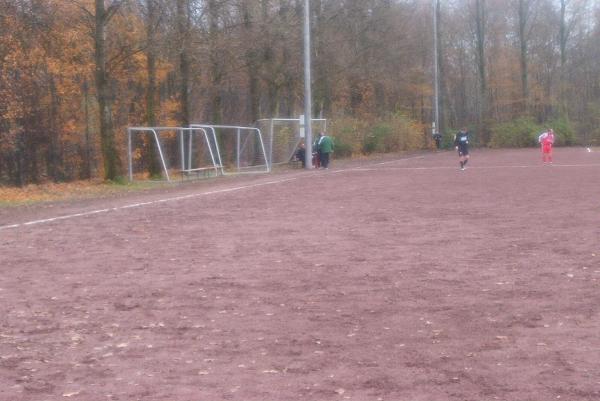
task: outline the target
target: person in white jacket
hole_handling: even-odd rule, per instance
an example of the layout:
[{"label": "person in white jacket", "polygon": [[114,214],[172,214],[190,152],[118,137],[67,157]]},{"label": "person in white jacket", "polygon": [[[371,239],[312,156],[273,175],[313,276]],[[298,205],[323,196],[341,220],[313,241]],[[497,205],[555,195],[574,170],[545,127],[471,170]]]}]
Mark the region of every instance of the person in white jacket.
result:
[{"label": "person in white jacket", "polygon": [[550,128],[545,132],[538,136],[538,142],[541,144],[542,158],[543,163],[553,163],[552,149],[555,141],[555,135],[553,129]]}]

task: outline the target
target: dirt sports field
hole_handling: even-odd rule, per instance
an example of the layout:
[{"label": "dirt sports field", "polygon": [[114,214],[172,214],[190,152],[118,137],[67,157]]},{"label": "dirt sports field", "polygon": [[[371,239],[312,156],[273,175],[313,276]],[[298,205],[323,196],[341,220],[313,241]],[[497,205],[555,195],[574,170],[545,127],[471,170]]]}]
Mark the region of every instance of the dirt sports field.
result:
[{"label": "dirt sports field", "polygon": [[600,400],[600,150],[558,149],[554,165],[542,165],[538,151],[474,151],[467,171],[459,171],[456,153],[446,152],[353,162],[333,161],[332,169],[316,171],[289,170],[267,175],[224,178],[123,197],[0,210],[0,401],[106,400],[207,401],[236,400],[241,401],[336,400],[377,401]]}]

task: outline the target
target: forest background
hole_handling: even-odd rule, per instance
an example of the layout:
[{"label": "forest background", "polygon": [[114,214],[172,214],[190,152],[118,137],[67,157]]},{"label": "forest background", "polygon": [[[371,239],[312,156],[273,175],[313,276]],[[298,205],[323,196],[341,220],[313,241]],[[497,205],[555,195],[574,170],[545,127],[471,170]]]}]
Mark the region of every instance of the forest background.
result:
[{"label": "forest background", "polygon": [[[261,118],[296,117],[303,112],[302,0],[0,0],[0,185],[20,187],[31,183],[60,182],[94,178],[117,180],[122,176],[127,126],[185,126],[191,123],[250,125]],[[433,95],[433,11],[437,15],[440,89],[440,128],[446,143],[458,127],[468,126],[479,146],[500,147],[534,146],[536,135],[548,125],[556,130],[561,144],[599,145],[600,137],[600,4],[593,0],[311,0],[314,115],[331,120],[330,133],[336,137],[336,155],[344,156],[372,152],[408,150],[430,147]]]}]

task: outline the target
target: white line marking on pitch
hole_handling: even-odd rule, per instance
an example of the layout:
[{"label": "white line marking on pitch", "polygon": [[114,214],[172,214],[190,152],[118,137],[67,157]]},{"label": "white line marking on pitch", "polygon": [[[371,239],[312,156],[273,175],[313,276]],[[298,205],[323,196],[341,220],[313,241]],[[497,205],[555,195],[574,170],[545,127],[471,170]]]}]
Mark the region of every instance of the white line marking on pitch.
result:
[{"label": "white line marking on pitch", "polygon": [[511,168],[552,168],[573,167],[595,167],[600,166],[600,164],[571,164],[573,165],[565,164],[558,164],[544,165],[538,164],[540,165],[528,165],[506,166],[475,166],[470,168],[485,169]]},{"label": "white line marking on pitch", "polygon": [[[119,208],[115,208],[111,209],[106,209],[96,210],[88,212],[84,212],[75,214],[61,216],[57,217],[38,220],[27,222],[22,224],[23,226],[27,226],[55,221],[68,219],[72,218],[92,215],[101,213],[105,213],[111,210],[116,210]],[[17,227],[20,225],[8,226],[11,227]],[[0,227],[1,229],[5,227]]]},{"label": "white line marking on pitch", "polygon": [[[0,226],[0,230],[13,229],[25,226],[29,226],[81,217],[89,216],[97,214],[129,209],[163,203],[188,199],[222,193],[226,193],[231,192],[292,181],[302,177],[309,177],[306,175],[299,174],[295,177],[236,187],[191,194],[175,197],[131,204],[112,208],[96,210],[31,221],[22,223]],[[457,168],[445,166],[443,167],[388,167],[385,169],[394,170],[453,170]],[[486,169],[509,168],[540,168],[549,166],[535,165],[522,165],[520,166],[476,166],[468,168],[470,169]],[[381,171],[381,168],[371,168],[363,166],[358,166],[352,168],[330,171],[329,174],[335,174],[352,171]],[[422,159],[426,156],[415,156],[407,158],[375,163],[378,166],[402,162],[415,159]],[[600,164],[582,164],[564,165],[556,164],[551,167],[579,167],[600,166]]]},{"label": "white line marking on pitch", "polygon": [[[335,174],[354,171],[372,171],[383,170],[379,169],[361,166],[352,167],[352,168],[336,170],[328,172],[328,174]],[[402,162],[417,159],[424,159],[426,156],[415,156],[402,159],[398,159],[390,161],[374,163],[371,165],[384,165],[388,164]]]},{"label": "white line marking on pitch", "polygon": [[[78,213],[31,221],[23,223],[0,226],[0,230],[13,229],[25,226],[30,226],[75,218],[89,216],[101,213],[105,213],[113,211],[123,210],[162,203],[183,200],[203,196],[236,191],[246,189],[292,181],[300,177],[305,177],[307,176],[298,174],[295,177],[269,181],[262,183],[204,192],[185,195],[181,196],[131,204],[117,207]],[[379,165],[401,162],[407,160],[424,158],[424,156],[416,156],[403,159],[399,159],[385,162],[377,163]],[[332,174],[360,169],[360,166],[354,168],[331,171]]]},{"label": "white line marking on pitch", "polygon": [[[600,164],[576,164],[570,165],[552,164],[551,166],[537,165],[518,165],[512,166],[508,165],[504,166],[503,165],[491,166],[471,166],[465,169],[468,170],[495,169],[510,169],[539,168],[558,168],[569,167],[567,168],[576,167],[598,167]],[[354,169],[360,171],[373,171],[396,170],[460,170],[456,167],[447,166],[429,167],[407,167],[399,166],[397,167],[376,168],[366,167],[362,167]]]},{"label": "white line marking on pitch", "polygon": [[266,182],[217,190],[191,194],[145,202],[136,203],[112,208],[102,209],[72,214],[37,220],[26,222],[24,223],[0,226],[0,230],[18,228],[24,226],[29,226],[81,217],[89,216],[97,214],[128,209],[145,206],[162,203],[176,201],[215,194],[232,192],[247,189],[263,186],[277,184],[295,180],[298,178],[288,178],[284,179],[268,181]]},{"label": "white line marking on pitch", "polygon": [[424,156],[414,156],[406,158],[389,161],[376,163],[376,165],[382,165],[394,163],[411,160],[416,159],[423,159],[426,157]]},{"label": "white line marking on pitch", "polygon": [[360,171],[388,171],[409,170],[454,170],[458,168],[454,167],[448,167],[450,166],[442,167],[402,167],[397,167],[375,168],[365,167],[357,169],[355,170]]},{"label": "white line marking on pitch", "polygon": [[600,164],[596,163],[597,164],[552,164],[551,167],[586,167],[591,166],[596,167],[600,166]]}]

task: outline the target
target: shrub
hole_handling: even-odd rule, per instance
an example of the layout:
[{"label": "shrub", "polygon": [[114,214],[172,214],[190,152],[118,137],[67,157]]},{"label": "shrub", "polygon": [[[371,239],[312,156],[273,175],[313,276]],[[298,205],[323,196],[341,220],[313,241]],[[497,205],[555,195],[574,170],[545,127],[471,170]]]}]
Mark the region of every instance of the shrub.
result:
[{"label": "shrub", "polygon": [[369,154],[377,152],[382,153],[386,151],[386,142],[389,143],[390,141],[391,127],[386,124],[381,124],[374,127],[371,132],[366,135],[363,140],[362,149],[363,153]]},{"label": "shrub", "polygon": [[422,132],[422,128],[419,124],[400,114],[394,114],[382,120],[376,121],[368,121],[351,118],[343,118],[335,120],[331,126],[331,134],[334,138],[336,155],[343,157],[363,153],[381,153],[420,149],[424,147],[424,138]]},{"label": "shrub", "polygon": [[563,117],[561,117],[548,121],[547,126],[553,129],[555,133],[555,144],[559,146],[570,146],[576,144],[577,140],[576,139],[575,131],[572,125],[569,120]]},{"label": "shrub", "polygon": [[498,124],[492,126],[489,146],[493,148],[511,147],[515,148],[537,146],[537,139],[540,133],[544,131],[544,126],[539,125],[531,117],[523,117],[512,121]]},{"label": "shrub", "polygon": [[574,128],[568,119],[560,117],[550,120],[543,124],[539,124],[529,117],[524,117],[508,122],[494,125],[492,129],[492,134],[489,146],[494,148],[507,147],[529,147],[538,145],[538,136],[549,128],[553,129],[556,135],[556,140],[555,144],[559,146],[568,146],[573,145],[577,142]]},{"label": "shrub", "polygon": [[341,118],[333,121],[329,128],[329,134],[333,137],[334,143],[334,150],[337,157],[349,157],[362,151],[362,145],[367,124],[356,119],[350,118]]},{"label": "shrub", "polygon": [[384,121],[374,126],[364,139],[363,144],[363,153],[369,153],[378,152],[382,153],[421,149],[424,145],[424,138],[422,134],[422,127],[418,124],[404,116],[399,114],[394,114]]},{"label": "shrub", "polygon": [[424,128],[421,124],[405,116],[398,114],[394,114],[391,119],[393,130],[395,136],[393,145],[390,145],[387,151],[413,150],[425,148],[425,138],[423,134]]},{"label": "shrub", "polygon": [[334,140],[334,151],[336,156],[339,157],[351,157],[353,153],[353,147],[351,143],[346,142],[346,140],[342,137],[337,137],[337,136],[333,138]]}]

